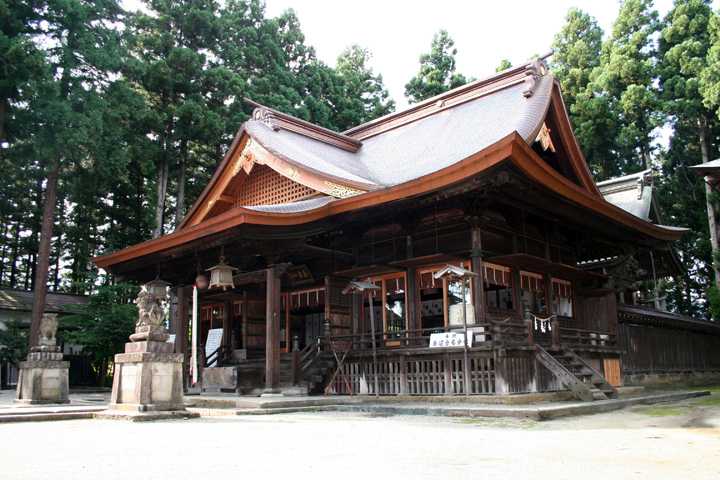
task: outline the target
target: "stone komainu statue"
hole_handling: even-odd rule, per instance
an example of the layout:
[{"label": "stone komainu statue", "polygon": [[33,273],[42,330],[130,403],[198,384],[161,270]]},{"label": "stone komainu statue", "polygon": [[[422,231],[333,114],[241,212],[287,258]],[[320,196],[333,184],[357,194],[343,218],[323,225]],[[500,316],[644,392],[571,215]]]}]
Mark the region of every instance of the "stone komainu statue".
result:
[{"label": "stone komainu statue", "polygon": [[158,327],[163,325],[164,316],[160,299],[148,292],[143,290],[138,295],[135,301],[139,311],[139,317],[135,327],[148,326]]},{"label": "stone komainu statue", "polygon": [[39,345],[56,345],[56,334],[58,326],[58,321],[57,314],[47,313],[42,316],[39,329],[40,334]]}]

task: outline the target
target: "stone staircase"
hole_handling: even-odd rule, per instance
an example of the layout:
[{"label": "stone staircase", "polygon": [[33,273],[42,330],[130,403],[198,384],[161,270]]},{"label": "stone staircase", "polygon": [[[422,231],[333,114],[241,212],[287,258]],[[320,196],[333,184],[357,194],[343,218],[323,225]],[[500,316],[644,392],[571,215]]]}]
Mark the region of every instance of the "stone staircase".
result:
[{"label": "stone staircase", "polygon": [[567,348],[551,351],[545,350],[541,345],[536,345],[536,360],[553,373],[563,386],[569,389],[577,399],[584,401],[605,400],[612,398],[617,398],[617,390],[609,384],[602,374],[596,370],[572,350]]}]

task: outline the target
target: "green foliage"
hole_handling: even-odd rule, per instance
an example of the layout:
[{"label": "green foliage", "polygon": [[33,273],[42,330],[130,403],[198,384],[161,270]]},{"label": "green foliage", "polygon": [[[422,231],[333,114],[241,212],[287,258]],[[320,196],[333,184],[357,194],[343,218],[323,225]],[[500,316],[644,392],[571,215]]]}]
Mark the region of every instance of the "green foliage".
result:
[{"label": "green foliage", "polygon": [[62,318],[63,337],[66,342],[82,345],[84,353],[92,355],[96,366],[105,365],[112,360],[114,354],[123,351],[123,347],[132,333],[138,317],[137,308],[133,301],[139,291],[138,287],[128,284],[102,285],[95,294],[90,295],[88,304],[78,307],[77,313]]},{"label": "green foliage", "polygon": [[337,105],[337,123],[340,130],[344,130],[387,114],[394,110],[394,103],[389,97],[389,93],[385,87],[381,75],[376,75],[369,66],[371,55],[369,51],[357,45],[353,45],[344,50],[337,59],[336,71],[340,78],[342,87]]},{"label": "green foliage", "polygon": [[602,180],[615,176],[620,172],[614,149],[614,139],[617,129],[618,119],[611,111],[609,95],[595,92],[591,81],[594,73],[597,74],[600,64],[603,32],[594,18],[579,9],[571,8],[566,15],[566,23],[555,37],[553,44],[554,54],[552,58],[551,69],[560,82],[564,98],[576,135],[586,159],[597,180]]},{"label": "green foliage", "polygon": [[410,103],[416,103],[467,83],[466,77],[456,72],[455,57],[457,50],[454,46],[454,42],[446,30],[441,30],[433,37],[430,53],[420,55],[420,72],[405,85],[405,95]]},{"label": "green foliage", "polygon": [[720,319],[720,290],[717,286],[713,285],[708,288],[706,295],[707,296],[709,307],[709,311],[711,318],[717,321]]},{"label": "green foliage", "polygon": [[659,112],[659,103],[654,85],[655,73],[654,59],[655,55],[654,36],[659,29],[658,14],[653,8],[651,0],[625,0],[621,6],[610,37],[603,46],[599,66],[593,73],[593,88],[597,95],[603,95],[607,97],[611,114],[618,119],[618,127],[614,135],[613,141],[617,150],[616,161],[618,165],[617,172],[611,172],[622,174],[630,173],[651,167],[653,149],[653,130],[661,124],[662,118]]},{"label": "green foliage", "polygon": [[716,117],[720,119],[720,14],[715,12],[710,14],[710,18],[708,23],[709,43],[706,60],[706,66],[703,70],[700,76],[700,90],[702,94],[705,107],[715,111]]},{"label": "green foliage", "polygon": [[[712,113],[703,103],[700,91],[703,77],[710,66],[707,61],[711,45],[709,24],[714,15],[708,0],[677,0],[663,21],[659,42],[657,67],[660,92],[661,107],[673,128],[668,150],[661,155],[663,175],[661,179],[659,196],[663,213],[670,216],[663,221],[690,227],[689,231],[678,244],[681,251],[680,261],[688,276],[683,282],[674,282],[670,285],[669,298],[674,307],[695,315],[703,315],[703,303],[695,301],[708,291],[709,309],[713,309],[709,286],[712,275],[712,257],[709,236],[704,181],[687,167],[703,162],[705,154],[709,160],[717,151],[717,142],[713,142],[720,132],[718,122],[713,119]],[[701,147],[703,137],[708,145],[707,151],[703,154]]]},{"label": "green foliage", "polygon": [[510,60],[506,59],[502,59],[499,64],[496,68],[495,72],[500,72],[508,69],[512,67],[512,64]]},{"label": "green foliage", "polygon": [[15,365],[26,358],[28,347],[28,336],[29,330],[27,326],[16,320],[12,320],[5,323],[5,329],[0,328],[0,364],[5,363],[9,363]]}]

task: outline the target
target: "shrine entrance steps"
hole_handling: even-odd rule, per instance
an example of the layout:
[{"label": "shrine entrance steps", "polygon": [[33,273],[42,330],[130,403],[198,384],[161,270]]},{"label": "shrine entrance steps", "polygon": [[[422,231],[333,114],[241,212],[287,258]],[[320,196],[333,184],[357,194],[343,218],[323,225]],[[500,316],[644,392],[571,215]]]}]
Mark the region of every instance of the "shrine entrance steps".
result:
[{"label": "shrine entrance steps", "polygon": [[536,345],[536,357],[539,363],[546,367],[549,371],[553,373],[563,386],[569,389],[578,400],[586,401],[605,400],[617,398],[618,394],[616,389],[608,383],[604,376],[572,350],[564,347],[557,350],[547,350],[540,345]]},{"label": "shrine entrance steps", "polygon": [[[310,358],[299,366],[298,372],[296,372],[291,353],[284,353],[281,355],[279,381],[281,390],[287,390],[291,387],[296,387],[297,392],[294,394],[303,395],[322,393],[329,373],[335,368],[335,362],[330,354],[322,352]],[[295,378],[296,373],[299,373],[299,379]]]}]

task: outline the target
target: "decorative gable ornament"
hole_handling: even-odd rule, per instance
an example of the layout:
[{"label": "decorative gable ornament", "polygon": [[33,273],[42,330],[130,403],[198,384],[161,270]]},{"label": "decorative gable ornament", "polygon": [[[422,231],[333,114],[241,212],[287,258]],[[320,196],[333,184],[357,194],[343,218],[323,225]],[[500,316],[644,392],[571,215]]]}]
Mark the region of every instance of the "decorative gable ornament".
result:
[{"label": "decorative gable ornament", "polygon": [[224,292],[228,288],[234,288],[233,276],[233,272],[239,270],[225,263],[225,259],[222,255],[218,264],[206,270],[210,272],[210,278],[209,289],[218,288],[222,288]]},{"label": "decorative gable ornament", "polygon": [[551,137],[550,130],[544,122],[535,140],[540,143],[541,146],[544,151],[548,151],[549,150],[554,153],[556,150]]}]

